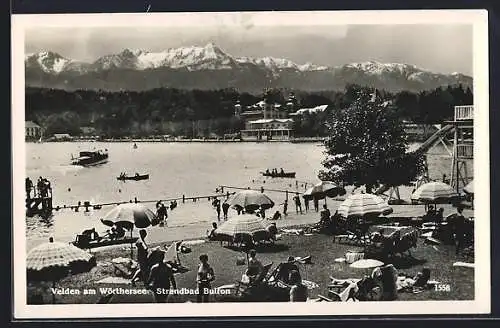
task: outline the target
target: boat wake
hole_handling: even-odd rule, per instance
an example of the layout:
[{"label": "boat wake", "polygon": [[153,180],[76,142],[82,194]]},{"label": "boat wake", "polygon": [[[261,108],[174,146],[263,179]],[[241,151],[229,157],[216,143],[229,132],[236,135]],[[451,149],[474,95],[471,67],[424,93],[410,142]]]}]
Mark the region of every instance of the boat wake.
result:
[{"label": "boat wake", "polygon": [[54,165],[49,167],[51,171],[54,171],[62,174],[63,176],[69,173],[69,174],[80,171],[80,170],[84,168],[83,166],[71,165]]}]

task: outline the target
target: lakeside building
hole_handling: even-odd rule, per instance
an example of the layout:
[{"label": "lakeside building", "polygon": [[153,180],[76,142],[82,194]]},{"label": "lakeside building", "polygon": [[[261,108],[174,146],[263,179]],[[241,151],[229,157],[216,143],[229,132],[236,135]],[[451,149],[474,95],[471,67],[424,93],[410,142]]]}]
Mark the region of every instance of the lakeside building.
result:
[{"label": "lakeside building", "polygon": [[34,122],[32,121],[26,121],[25,124],[25,139],[28,140],[37,140],[41,138],[43,134],[43,128]]},{"label": "lakeside building", "polygon": [[245,124],[245,129],[241,130],[241,140],[288,140],[293,138],[293,120],[288,116],[296,109],[297,103],[294,95],[290,94],[289,98],[285,104],[280,104],[276,102],[271,103],[265,100],[262,100],[255,104],[245,107],[241,105],[239,101],[235,104],[235,116],[243,119]]}]

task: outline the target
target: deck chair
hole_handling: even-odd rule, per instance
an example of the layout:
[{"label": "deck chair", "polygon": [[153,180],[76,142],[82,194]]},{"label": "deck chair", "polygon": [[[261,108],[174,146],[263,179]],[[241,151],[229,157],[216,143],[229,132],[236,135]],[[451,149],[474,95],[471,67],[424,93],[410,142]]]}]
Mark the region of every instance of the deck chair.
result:
[{"label": "deck chair", "polygon": [[174,242],[167,248],[165,245],[165,249],[166,248],[164,261],[170,265],[175,273],[183,273],[189,271],[189,269],[185,267],[181,264],[181,259],[180,261],[179,253],[182,242],[183,241],[179,241],[178,242]]},{"label": "deck chair", "polygon": [[263,269],[259,275],[256,279],[249,283],[240,281],[236,282],[235,287],[235,296],[239,297],[243,297],[248,296],[252,293],[252,290],[254,290],[262,284],[266,278],[273,263],[272,262],[263,266]]},{"label": "deck chair", "polygon": [[330,277],[331,281],[328,286],[328,295],[330,301],[340,301],[345,302],[351,299],[356,302],[356,294],[359,290],[358,283],[362,279],[338,279]]}]

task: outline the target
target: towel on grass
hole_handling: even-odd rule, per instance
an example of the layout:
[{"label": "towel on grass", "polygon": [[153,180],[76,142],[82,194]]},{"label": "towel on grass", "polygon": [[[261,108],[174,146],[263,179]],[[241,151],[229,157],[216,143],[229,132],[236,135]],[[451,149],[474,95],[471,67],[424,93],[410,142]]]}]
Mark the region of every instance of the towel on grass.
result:
[{"label": "towel on grass", "polygon": [[104,278],[96,282],[96,284],[131,284],[131,280],[120,277],[114,277],[111,276]]}]

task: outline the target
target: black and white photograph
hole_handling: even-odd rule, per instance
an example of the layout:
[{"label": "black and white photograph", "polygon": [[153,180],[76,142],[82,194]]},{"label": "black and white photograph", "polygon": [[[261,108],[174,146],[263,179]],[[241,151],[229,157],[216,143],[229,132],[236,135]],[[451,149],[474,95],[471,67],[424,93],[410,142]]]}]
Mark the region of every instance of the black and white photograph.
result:
[{"label": "black and white photograph", "polygon": [[14,15],[12,20],[13,74],[13,188],[14,315],[21,318],[187,317],[191,316],[421,314],[490,313],[488,65],[487,12],[470,10],[435,10],[431,11],[269,12]]}]

